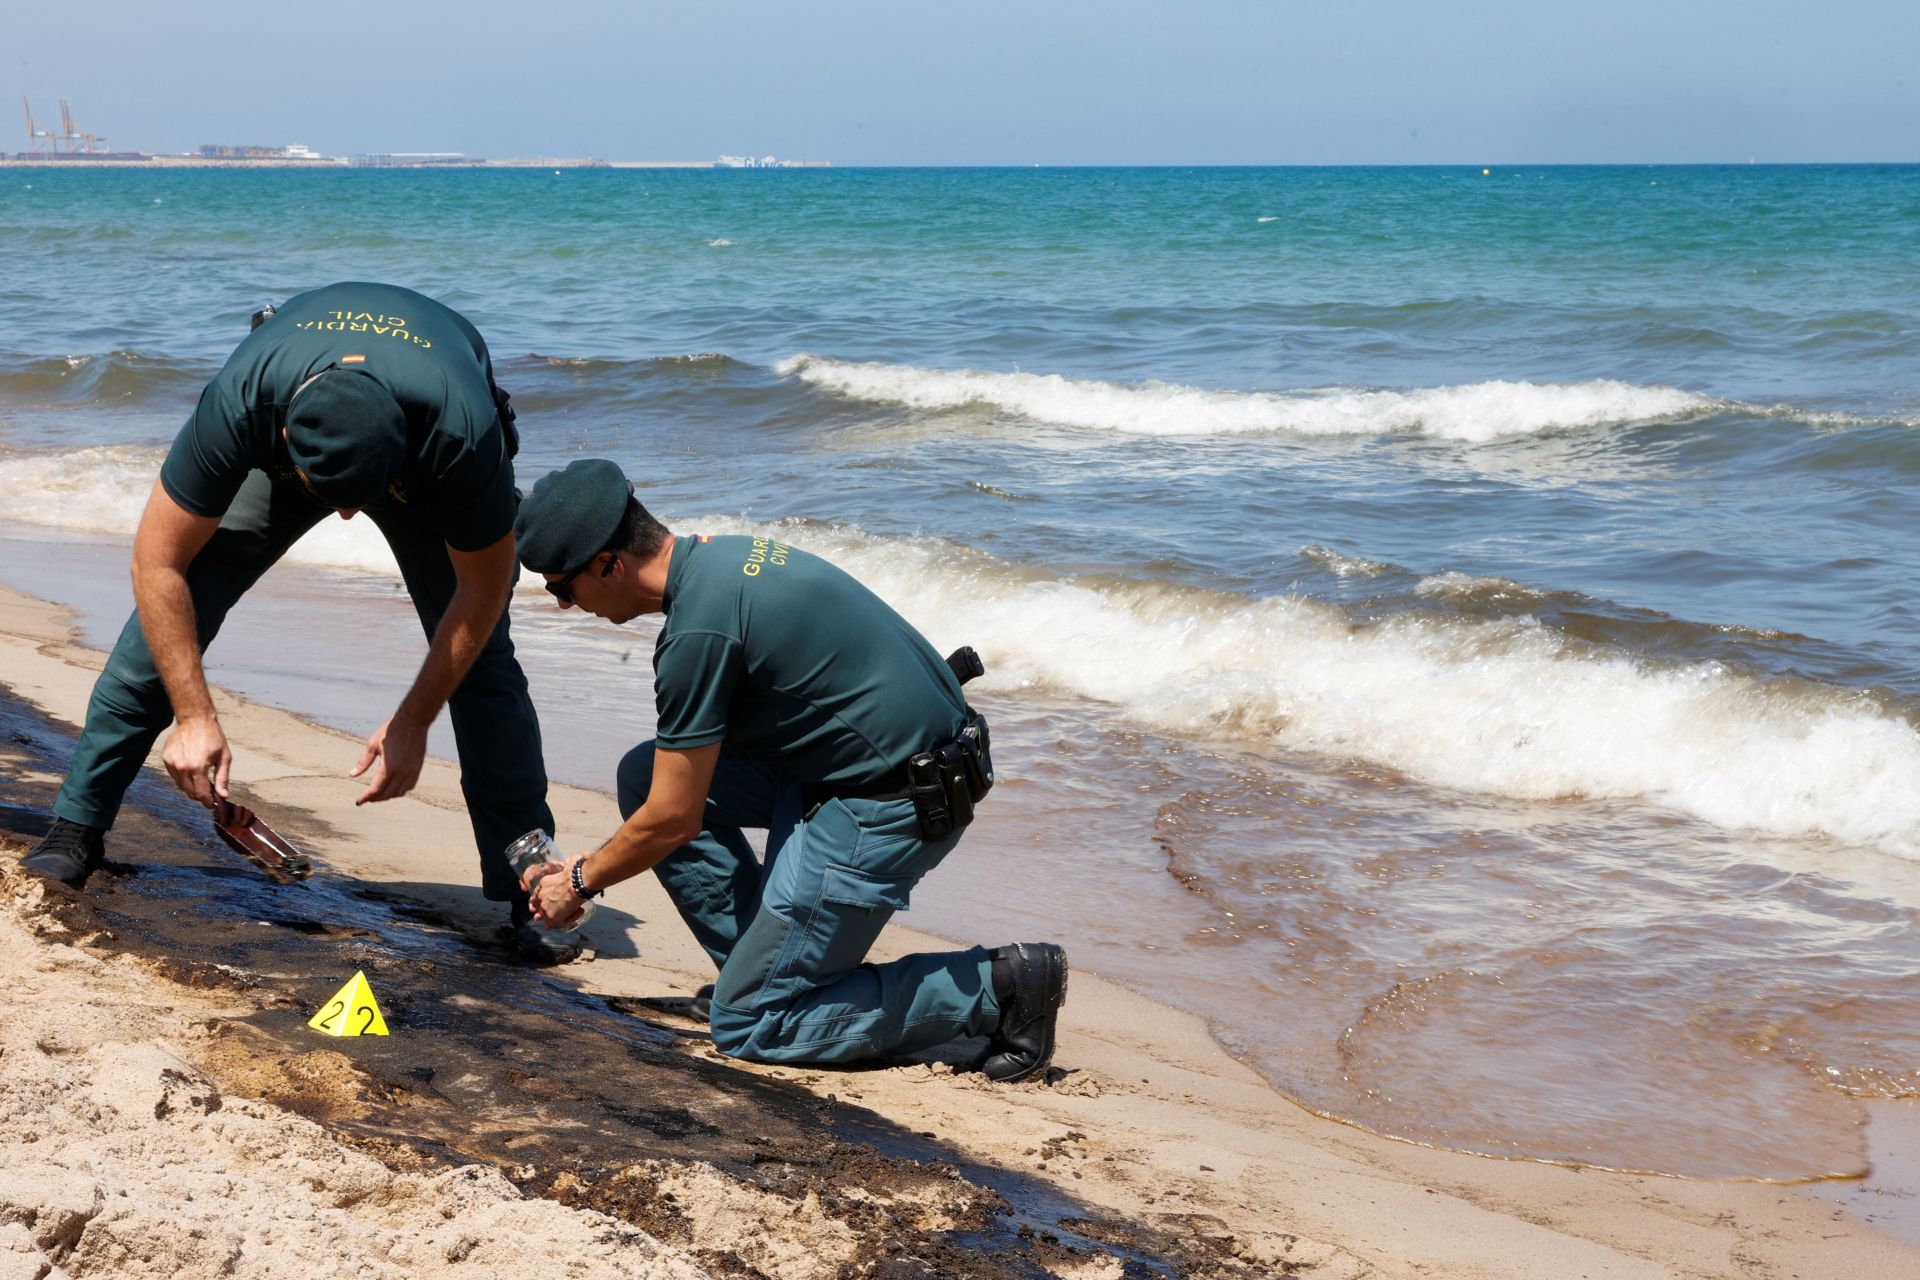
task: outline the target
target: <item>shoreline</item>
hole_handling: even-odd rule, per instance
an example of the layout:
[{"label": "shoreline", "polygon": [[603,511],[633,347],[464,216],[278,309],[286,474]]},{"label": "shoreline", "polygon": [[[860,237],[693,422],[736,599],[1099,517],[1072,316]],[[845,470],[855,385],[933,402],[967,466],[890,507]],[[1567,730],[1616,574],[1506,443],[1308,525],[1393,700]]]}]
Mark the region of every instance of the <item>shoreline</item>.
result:
[{"label": "shoreline", "polygon": [[[1062,1193],[1133,1222],[1205,1216],[1242,1241],[1288,1236],[1295,1244],[1268,1259],[1314,1275],[1720,1275],[1802,1275],[1838,1265],[1857,1277],[1911,1274],[1920,1267],[1920,1248],[1838,1212],[1831,1203],[1776,1184],[1699,1182],[1490,1159],[1387,1139],[1301,1109],[1217,1046],[1198,1017],[1154,1002],[1081,969],[1064,1016],[1054,1083],[998,1090],[962,1074],[930,1075],[924,1066],[794,1071],[727,1061],[725,1070],[796,1082],[820,1096],[846,1095],[906,1130],[938,1132],[982,1164],[1055,1184]],[[223,721],[258,766],[245,794],[285,830],[301,833],[337,872],[421,898],[472,933],[493,928],[497,908],[479,899],[454,767],[433,758],[415,795],[371,811],[351,807],[353,783],[335,774],[353,738],[219,691]],[[600,955],[552,974],[582,991],[621,1001],[689,993],[706,978],[701,955],[650,877],[614,888],[605,917],[587,930]],[[73,642],[68,609],[0,587],[0,682],[56,723],[77,720],[102,654]],[[568,830],[610,830],[616,815],[605,794],[555,784],[555,815]],[[884,959],[931,941],[896,923],[875,951]],[[1098,1157],[1071,1160],[1064,1133]]]}]

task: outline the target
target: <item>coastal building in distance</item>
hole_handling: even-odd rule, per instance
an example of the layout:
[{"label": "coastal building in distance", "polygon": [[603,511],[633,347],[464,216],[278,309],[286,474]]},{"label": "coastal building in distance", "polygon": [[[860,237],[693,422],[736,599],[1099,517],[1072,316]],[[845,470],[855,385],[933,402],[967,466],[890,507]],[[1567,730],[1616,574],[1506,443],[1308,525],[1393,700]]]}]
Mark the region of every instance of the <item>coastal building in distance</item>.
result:
[{"label": "coastal building in distance", "polygon": [[819,160],[781,160],[770,154],[759,158],[746,155],[721,155],[712,167],[735,169],[745,168],[766,169],[821,168],[831,167],[831,162]]},{"label": "coastal building in distance", "polygon": [[343,161],[354,168],[415,168],[478,167],[487,165],[487,160],[455,152],[360,153]]},{"label": "coastal building in distance", "polygon": [[198,149],[199,157],[206,160],[220,161],[233,160],[274,160],[305,163],[338,164],[343,162],[341,158],[325,156],[303,144],[295,143],[280,147],[248,145],[205,144]]}]

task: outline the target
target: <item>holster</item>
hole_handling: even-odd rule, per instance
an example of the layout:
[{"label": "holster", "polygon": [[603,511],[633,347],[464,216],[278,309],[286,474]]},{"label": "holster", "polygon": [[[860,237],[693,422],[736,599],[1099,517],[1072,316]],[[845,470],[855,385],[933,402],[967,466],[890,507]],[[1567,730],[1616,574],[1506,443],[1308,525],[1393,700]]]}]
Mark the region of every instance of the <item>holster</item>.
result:
[{"label": "holster", "polygon": [[989,732],[986,719],[968,707],[968,719],[960,734],[954,739],[908,759],[908,796],[913,802],[923,838],[936,841],[964,828],[973,820],[975,806],[994,785]]}]

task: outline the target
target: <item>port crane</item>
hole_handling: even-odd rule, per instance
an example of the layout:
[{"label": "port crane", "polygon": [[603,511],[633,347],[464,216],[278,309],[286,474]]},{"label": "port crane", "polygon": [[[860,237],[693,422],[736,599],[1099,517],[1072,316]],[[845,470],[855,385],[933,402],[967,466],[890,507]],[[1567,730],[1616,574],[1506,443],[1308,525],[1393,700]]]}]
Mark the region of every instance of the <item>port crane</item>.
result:
[{"label": "port crane", "polygon": [[104,147],[100,145],[107,141],[106,137],[75,128],[66,100],[62,99],[60,105],[63,127],[63,136],[67,143],[70,152],[83,150],[88,153],[103,151]]},{"label": "port crane", "polygon": [[58,149],[58,136],[46,130],[39,128],[32,114],[29,99],[23,95],[23,106],[25,113],[29,139],[29,150],[36,155],[40,152],[41,140],[45,139],[57,155]]}]

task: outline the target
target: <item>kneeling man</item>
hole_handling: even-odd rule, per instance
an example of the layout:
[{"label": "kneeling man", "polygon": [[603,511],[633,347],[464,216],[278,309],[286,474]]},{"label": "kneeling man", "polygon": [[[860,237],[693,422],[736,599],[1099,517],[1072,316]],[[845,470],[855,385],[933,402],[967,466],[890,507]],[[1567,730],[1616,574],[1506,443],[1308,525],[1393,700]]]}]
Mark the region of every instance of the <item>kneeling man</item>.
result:
[{"label": "kneeling man", "polygon": [[[1029,943],[865,963],[866,954],[893,913],[907,908],[913,887],[957,845],[959,829],[943,831],[910,796],[909,760],[959,741],[971,718],[955,674],[912,626],[851,576],[815,556],[766,538],[675,536],[645,511],[616,463],[589,459],[540,479],[519,510],[514,530],[521,559],[559,600],[620,624],[655,611],[666,616],[654,654],[657,737],[626,755],[617,777],[624,824],[607,843],[539,879],[533,906],[551,925],[565,925],[604,887],[652,868],[719,973],[709,1015],[715,1045],[730,1055],[766,1061],[843,1062],[908,1053],[965,1036],[991,1036],[981,1067],[994,1080],[1025,1079],[1047,1066],[1068,977],[1064,953],[1057,945]],[[755,859],[742,828],[767,830],[765,864]]]}]

